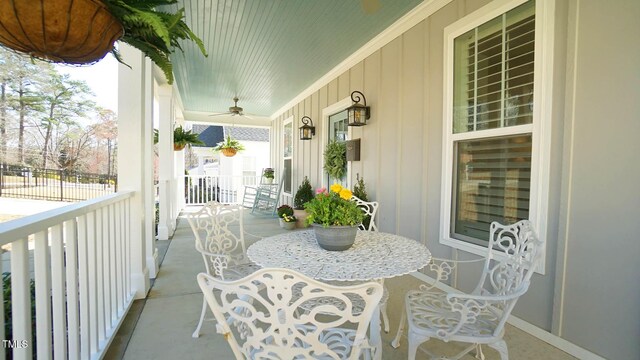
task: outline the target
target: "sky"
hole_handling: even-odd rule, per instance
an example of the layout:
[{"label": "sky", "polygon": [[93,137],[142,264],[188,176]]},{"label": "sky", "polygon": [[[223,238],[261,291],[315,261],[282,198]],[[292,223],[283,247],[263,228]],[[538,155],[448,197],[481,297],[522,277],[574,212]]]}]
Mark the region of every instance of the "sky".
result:
[{"label": "sky", "polygon": [[89,86],[95,94],[94,100],[101,106],[117,113],[118,70],[118,63],[111,54],[107,54],[101,61],[92,65],[78,66],[63,65],[57,64],[56,67],[61,73],[68,74],[75,80],[84,80]]}]

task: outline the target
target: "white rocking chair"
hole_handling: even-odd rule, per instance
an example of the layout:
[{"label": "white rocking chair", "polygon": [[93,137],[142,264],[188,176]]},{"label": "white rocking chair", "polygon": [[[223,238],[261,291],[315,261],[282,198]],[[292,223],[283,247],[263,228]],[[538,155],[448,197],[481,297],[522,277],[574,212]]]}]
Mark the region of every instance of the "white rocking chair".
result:
[{"label": "white rocking chair", "polygon": [[[245,247],[242,208],[238,205],[225,205],[215,202],[209,202],[196,213],[186,215],[195,237],[195,248],[202,254],[207,274],[223,279],[229,280],[242,278],[261,268],[248,260]],[[199,322],[192,336],[198,338],[203,323],[206,311],[206,301],[203,297],[203,303]],[[237,234],[230,230],[230,226],[239,226]]]},{"label": "white rocking chair", "polygon": [[[341,287],[320,282],[288,269],[266,268],[258,271],[242,279],[234,281],[224,281],[204,273],[198,274],[198,282],[216,319],[218,333],[223,334],[237,359],[359,359],[361,355],[370,356],[374,349],[370,346],[366,333],[376,306],[382,295],[382,288],[380,284],[373,282]],[[364,304],[363,308],[355,312],[353,298],[360,299]],[[310,311],[305,311],[305,304],[310,301],[320,303]]]},{"label": "white rocking chair", "polygon": [[[471,294],[432,291],[434,286],[422,285],[419,290],[409,291],[405,298],[405,310],[402,314],[397,334],[392,343],[393,347],[397,348],[408,317],[408,359],[415,359],[417,349],[420,344],[432,338],[448,341],[459,341],[473,344],[459,354],[449,359],[459,359],[472,350],[476,348],[476,358],[485,359],[480,345],[485,344],[499,352],[501,360],[508,360],[507,346],[503,338],[505,324],[518,298],[526,292],[529,286],[531,277],[539,260],[541,243],[537,238],[528,220],[524,220],[515,224],[506,226],[493,222],[490,227],[489,251],[485,261],[479,283]],[[436,282],[447,280],[458,263],[470,261],[457,261],[435,259],[429,268],[436,273]]]}]

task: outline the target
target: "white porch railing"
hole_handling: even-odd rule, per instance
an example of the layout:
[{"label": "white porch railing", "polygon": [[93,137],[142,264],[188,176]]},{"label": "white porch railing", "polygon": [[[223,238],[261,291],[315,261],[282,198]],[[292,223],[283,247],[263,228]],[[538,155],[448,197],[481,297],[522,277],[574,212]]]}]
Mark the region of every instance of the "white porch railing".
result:
[{"label": "white porch railing", "polygon": [[239,204],[243,201],[245,186],[256,186],[260,180],[260,176],[229,176],[189,175],[185,175],[185,197],[187,205],[200,205],[210,201],[217,201],[222,203]]},{"label": "white porch railing", "polygon": [[[9,253],[11,273],[11,286],[12,334],[5,334],[3,311],[0,311],[0,339],[13,339],[11,343],[3,342],[4,348],[13,347],[13,359],[30,359],[36,355],[38,359],[82,359],[101,358],[133,301],[133,293],[130,280],[131,271],[130,230],[130,199],[134,192],[121,192],[0,224],[0,244]],[[35,318],[32,318],[31,282],[33,278],[35,285]],[[35,326],[35,350],[31,326]],[[0,304],[4,304],[3,291],[0,291]],[[0,349],[0,358],[5,359],[4,349]]]}]

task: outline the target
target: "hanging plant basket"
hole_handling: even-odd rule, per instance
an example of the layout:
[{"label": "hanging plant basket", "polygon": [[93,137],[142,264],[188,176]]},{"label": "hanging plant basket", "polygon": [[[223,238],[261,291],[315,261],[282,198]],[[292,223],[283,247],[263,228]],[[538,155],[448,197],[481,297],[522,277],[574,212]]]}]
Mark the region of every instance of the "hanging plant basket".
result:
[{"label": "hanging plant basket", "polygon": [[186,146],[186,144],[178,144],[174,143],[173,148],[174,146],[174,151],[179,151],[183,150]]},{"label": "hanging plant basket", "polygon": [[121,24],[109,11],[102,1],[96,0],[55,0],[43,1],[21,0],[0,1],[0,43],[8,48],[50,61],[72,64],[84,64],[98,61],[113,49],[114,42],[123,36],[124,32]]},{"label": "hanging plant basket", "polygon": [[224,156],[231,157],[235,156],[237,152],[237,149],[233,148],[224,148],[220,150]]}]

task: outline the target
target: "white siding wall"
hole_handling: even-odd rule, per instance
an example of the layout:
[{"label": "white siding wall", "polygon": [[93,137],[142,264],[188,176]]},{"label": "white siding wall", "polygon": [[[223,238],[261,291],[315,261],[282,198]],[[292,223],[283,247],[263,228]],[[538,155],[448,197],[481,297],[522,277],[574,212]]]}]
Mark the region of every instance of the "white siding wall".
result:
[{"label": "white siding wall", "polygon": [[[640,196],[640,168],[637,164],[637,155],[640,151],[640,107],[639,42],[632,36],[638,33],[637,20],[640,16],[640,3],[635,0],[621,0],[611,4],[595,0],[556,2],[552,155],[547,235],[546,275],[535,275],[530,292],[523,297],[514,311],[515,315],[545,330],[550,331],[592,352],[611,359],[640,359],[640,285],[638,281],[640,248],[639,234]],[[304,114],[313,118],[317,131],[312,141],[299,141],[294,131],[293,185],[294,193],[305,175],[309,177],[313,186],[321,184],[322,171],[320,138],[327,125],[322,123],[322,109],[344,99],[355,89],[364,92],[373,113],[368,126],[353,129],[352,138],[361,138],[361,161],[352,163],[352,184],[357,173],[364,177],[370,197],[381,203],[378,220],[381,231],[396,233],[423,241],[436,256],[450,256],[452,250],[438,243],[439,230],[440,214],[441,189],[443,96],[443,28],[489,2],[473,0],[455,0],[374,53],[275,119],[272,128],[272,164],[282,165],[282,121],[292,115],[294,130],[301,126],[300,119]],[[468,288],[477,281],[476,273],[458,279],[458,287]]]}]

